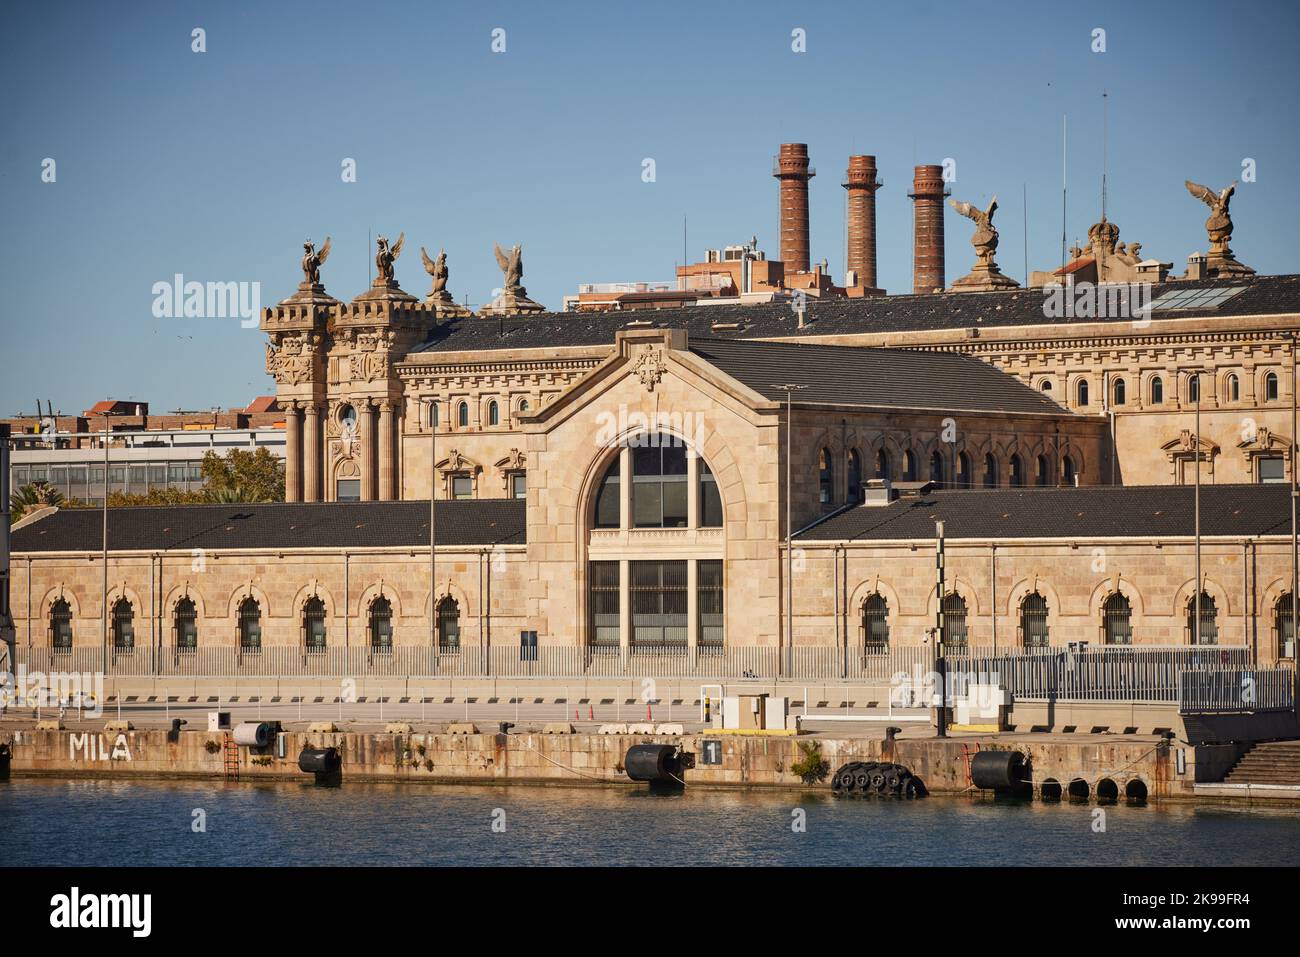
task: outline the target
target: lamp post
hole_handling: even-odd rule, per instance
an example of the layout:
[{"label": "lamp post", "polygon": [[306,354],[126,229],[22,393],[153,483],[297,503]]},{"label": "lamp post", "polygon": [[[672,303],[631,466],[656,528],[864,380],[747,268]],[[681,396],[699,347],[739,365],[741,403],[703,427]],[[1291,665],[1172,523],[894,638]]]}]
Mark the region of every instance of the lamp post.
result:
[{"label": "lamp post", "polygon": [[[1297,497],[1300,492],[1297,488],[1297,448],[1300,444],[1300,439],[1297,435],[1297,371],[1296,360],[1297,332],[1293,329],[1289,335],[1291,346],[1290,352],[1292,405],[1290,449],[1289,450],[1291,485],[1291,541],[1292,559],[1291,604],[1291,631],[1292,653],[1294,659],[1300,662],[1300,637],[1297,633],[1297,618],[1300,613],[1300,604],[1297,600],[1297,585],[1300,581],[1300,551],[1297,547]],[[1284,645],[1279,651],[1284,653],[1286,649]]]},{"label": "lamp post", "polygon": [[[791,503],[792,481],[791,459],[792,451],[792,393],[806,387],[792,383],[774,384],[773,388],[784,391],[786,396],[786,474],[785,478],[786,572],[786,645],[788,655],[792,646],[793,613],[792,608],[792,574],[793,570],[792,547],[792,512]],[[779,677],[782,672],[780,652],[778,655],[777,668]]]},{"label": "lamp post", "polygon": [[936,712],[936,731],[939,738],[947,737],[946,703],[947,699],[946,678],[946,661],[944,653],[944,639],[945,553],[944,522],[940,519],[936,524],[936,603],[935,646],[935,674],[937,681],[938,702]]},{"label": "lamp post", "polygon": [[1202,642],[1201,599],[1202,584],[1201,577],[1200,506],[1201,418],[1200,420],[1201,400],[1200,374],[1198,369],[1191,374],[1190,387],[1194,388],[1195,402],[1195,429],[1193,439],[1193,459],[1195,466],[1194,510],[1195,563],[1194,604],[1194,632],[1192,638],[1193,645],[1199,646]]},{"label": "lamp post", "polygon": [[434,650],[435,660],[437,647],[436,636],[436,588],[435,555],[436,537],[435,524],[436,474],[436,429],[438,422],[438,410],[436,396],[429,404],[429,423],[431,448],[430,457],[430,510],[429,515],[430,533],[430,594],[429,627],[430,647]]},{"label": "lamp post", "polygon": [[103,437],[104,459],[104,471],[102,513],[102,531],[101,552],[102,574],[102,629],[101,652],[101,670],[105,675],[107,671],[109,629],[108,622],[108,509],[109,485],[109,448],[110,428],[109,419],[113,413],[106,410],[103,414],[105,424]]}]

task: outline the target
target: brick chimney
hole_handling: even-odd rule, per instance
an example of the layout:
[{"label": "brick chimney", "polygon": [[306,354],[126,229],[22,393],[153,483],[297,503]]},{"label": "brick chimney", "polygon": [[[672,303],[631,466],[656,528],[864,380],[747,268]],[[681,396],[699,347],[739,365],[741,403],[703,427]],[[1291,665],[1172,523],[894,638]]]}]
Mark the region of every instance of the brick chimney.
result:
[{"label": "brick chimney", "polygon": [[909,195],[914,201],[914,294],[928,294],[945,287],[944,220],[944,199],[946,194],[941,165],[923,165],[915,167],[913,189]]},{"label": "brick chimney", "polygon": [[877,178],[876,158],[869,155],[850,155],[845,181],[842,185],[847,191],[847,236],[846,269],[854,272],[857,278],[856,285],[870,289],[877,287],[876,234],[876,207],[874,195],[881,184]]},{"label": "brick chimney", "polygon": [[779,154],[774,165],[773,176],[780,181],[780,256],[786,273],[807,272],[810,268],[808,182],[816,173],[809,165],[808,149],[805,143],[780,144]]}]

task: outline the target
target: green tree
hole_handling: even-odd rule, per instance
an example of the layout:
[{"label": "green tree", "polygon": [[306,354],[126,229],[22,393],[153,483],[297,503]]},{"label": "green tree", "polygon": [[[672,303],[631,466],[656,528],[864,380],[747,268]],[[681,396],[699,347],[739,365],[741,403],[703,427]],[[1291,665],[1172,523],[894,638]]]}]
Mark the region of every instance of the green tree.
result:
[{"label": "green tree", "polygon": [[46,481],[37,481],[19,488],[11,493],[10,505],[11,509],[11,522],[16,522],[27,512],[45,506],[59,506],[65,501],[61,492]]},{"label": "green tree", "polygon": [[284,466],[281,460],[262,447],[255,450],[232,449],[223,456],[211,450],[206,454],[201,465],[201,472],[205,481],[204,495],[207,501],[228,502],[278,502],[284,500]]}]

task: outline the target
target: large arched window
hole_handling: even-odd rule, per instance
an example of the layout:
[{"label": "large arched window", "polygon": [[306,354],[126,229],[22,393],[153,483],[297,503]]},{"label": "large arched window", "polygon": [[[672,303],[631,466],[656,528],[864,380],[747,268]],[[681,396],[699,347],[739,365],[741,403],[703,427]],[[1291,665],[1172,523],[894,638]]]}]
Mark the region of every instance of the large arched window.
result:
[{"label": "large arched window", "polygon": [[602,478],[597,492],[595,511],[593,522],[595,528],[609,528],[616,529],[620,527],[620,459],[616,456]]},{"label": "large arched window", "polygon": [[969,489],[973,487],[973,481],[971,461],[967,453],[962,452],[957,455],[956,463],[957,467],[957,472],[955,479],[957,487],[963,489]]},{"label": "large arched window", "polygon": [[190,597],[183,597],[176,604],[174,614],[174,637],[175,645],[178,651],[193,651],[197,646],[197,611],[195,602]]},{"label": "large arched window", "polygon": [[1197,610],[1196,595],[1189,599],[1187,612],[1188,618],[1188,632],[1192,645],[1214,645],[1218,643],[1217,619],[1217,608],[1213,597],[1203,590],[1200,595],[1199,628],[1197,622]]},{"label": "large arched window", "polygon": [[134,618],[132,604],[124,597],[119,599],[112,605],[112,634],[115,649],[121,651],[129,651],[134,649]]},{"label": "large arched window", "polygon": [[863,605],[863,634],[868,653],[886,651],[889,639],[888,606],[886,599],[878,593],[873,593],[867,597]]},{"label": "large arched window", "polygon": [[1123,378],[1119,378],[1115,381],[1113,393],[1115,406],[1120,406],[1126,404],[1126,383]]},{"label": "large arched window", "polygon": [[73,640],[72,621],[72,613],[70,605],[64,598],[58,598],[51,606],[49,614],[49,621],[50,643],[55,652],[71,652]]},{"label": "large arched window", "polygon": [[467,402],[462,401],[457,408],[457,425],[460,427],[466,427],[469,423],[469,406]]},{"label": "large arched window", "polygon": [[1086,379],[1080,379],[1077,383],[1077,404],[1080,406],[1087,406],[1089,403],[1089,386]]},{"label": "large arched window", "polygon": [[1013,453],[1010,459],[1009,466],[1009,484],[1013,487],[1019,487],[1025,485],[1024,471],[1023,462],[1019,454]]},{"label": "large arched window", "polygon": [[1150,386],[1150,400],[1152,404],[1162,404],[1164,400],[1163,393],[1163,379],[1159,376],[1155,376],[1151,379]]},{"label": "large arched window", "polygon": [[326,649],[327,644],[326,625],[326,614],[324,602],[318,596],[312,596],[304,603],[302,615],[302,633],[305,650],[314,653],[323,653]]},{"label": "large arched window", "polygon": [[911,449],[903,451],[902,481],[913,482],[917,480],[917,461],[915,453]]},{"label": "large arched window", "polygon": [[632,449],[632,525],[638,528],[685,528],[688,522],[688,469],[686,449],[681,443],[665,436],[649,445],[641,445]]},{"label": "large arched window", "polygon": [[991,453],[986,453],[984,460],[984,465],[983,484],[985,488],[996,488],[999,480],[998,471],[998,467],[996,457]]},{"label": "large arched window", "polygon": [[862,473],[860,453],[855,449],[849,449],[847,455],[846,468],[847,478],[846,499],[848,503],[855,504],[862,501]]},{"label": "large arched window", "polygon": [[1293,612],[1293,595],[1288,592],[1280,596],[1274,606],[1274,630],[1277,640],[1277,653],[1279,658],[1295,658],[1296,654]]},{"label": "large arched window", "polygon": [[1044,648],[1049,645],[1048,616],[1048,608],[1046,600],[1039,592],[1035,591],[1027,595],[1022,601],[1020,611],[1020,631],[1023,646],[1028,649]]},{"label": "large arched window", "polygon": [[1265,377],[1264,383],[1265,383],[1264,393],[1266,401],[1276,401],[1279,397],[1279,379],[1277,374],[1273,372],[1269,372]]},{"label": "large arched window", "polygon": [[942,453],[937,450],[932,453],[930,460],[930,469],[929,480],[942,487],[944,479],[944,465]]},{"label": "large arched window", "polygon": [[458,654],[460,649],[460,611],[458,603],[450,596],[446,596],[437,605],[437,628],[438,648],[439,654]]},{"label": "large arched window", "polygon": [[261,639],[260,608],[259,603],[250,595],[241,602],[238,612],[238,631],[241,650],[247,651],[259,651],[261,647]]},{"label": "large arched window", "polygon": [[1132,644],[1131,606],[1128,598],[1120,592],[1114,592],[1108,596],[1103,606],[1103,643],[1107,645],[1127,645]]},{"label": "large arched window", "polygon": [[369,611],[369,619],[368,624],[371,647],[373,651],[382,653],[391,651],[393,645],[392,606],[388,599],[382,596],[378,596],[371,603]]},{"label": "large arched window", "polygon": [[497,401],[493,400],[489,402],[488,411],[488,424],[493,426],[498,425],[500,421],[499,408]]},{"label": "large arched window", "polygon": [[1036,483],[1039,486],[1047,486],[1050,482],[1050,470],[1048,458],[1044,455],[1038,455],[1037,460]]},{"label": "large arched window", "polygon": [[882,447],[878,450],[876,455],[875,478],[880,479],[887,479],[891,477],[890,472],[890,458],[888,450]]},{"label": "large arched window", "polygon": [[944,645],[953,648],[965,648],[968,643],[967,616],[967,605],[965,599],[955,592],[951,592],[944,596],[942,604],[943,614],[943,624],[942,633]]},{"label": "large arched window", "polygon": [[823,448],[819,454],[819,502],[823,505],[829,505],[833,503],[833,468],[831,455],[828,449]]},{"label": "large arched window", "polygon": [[723,515],[721,498],[716,477],[705,461],[701,457],[697,462],[699,472],[698,479],[699,486],[698,499],[699,514],[697,518],[698,526],[702,528],[717,528],[723,526]]}]

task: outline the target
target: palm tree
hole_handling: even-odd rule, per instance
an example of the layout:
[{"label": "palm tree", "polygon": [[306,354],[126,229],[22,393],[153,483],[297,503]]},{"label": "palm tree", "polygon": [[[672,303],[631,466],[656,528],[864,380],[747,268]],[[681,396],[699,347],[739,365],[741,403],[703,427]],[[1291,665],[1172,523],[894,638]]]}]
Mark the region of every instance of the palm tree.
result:
[{"label": "palm tree", "polygon": [[64,502],[64,496],[57,488],[42,480],[20,487],[11,494],[11,521],[15,522],[21,518],[26,511],[47,506],[57,506]]},{"label": "palm tree", "polygon": [[267,500],[253,490],[242,484],[218,485],[206,489],[206,496],[210,502],[224,504],[254,503]]}]

